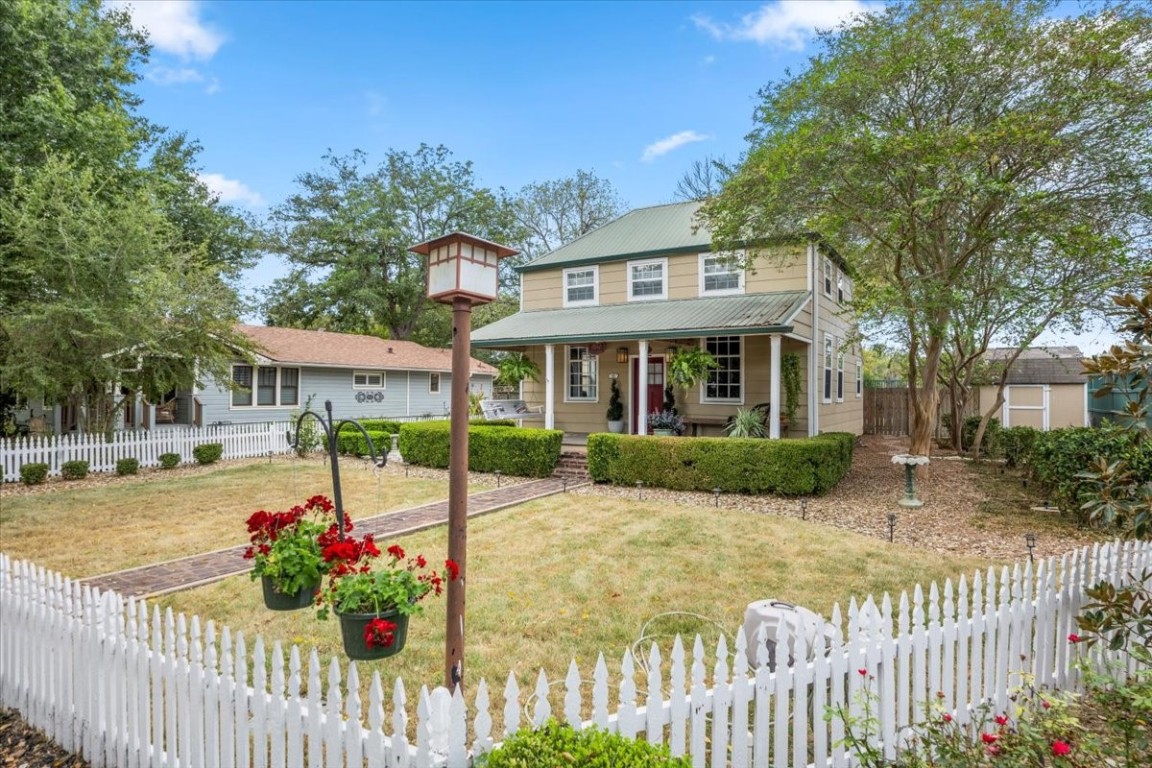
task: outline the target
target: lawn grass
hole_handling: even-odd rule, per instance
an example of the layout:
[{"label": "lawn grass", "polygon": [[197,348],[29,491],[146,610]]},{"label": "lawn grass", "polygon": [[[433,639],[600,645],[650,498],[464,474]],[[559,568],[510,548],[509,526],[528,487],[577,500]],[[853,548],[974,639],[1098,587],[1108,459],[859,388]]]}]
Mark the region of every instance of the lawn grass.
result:
[{"label": "lawn grass", "polygon": [[[920,551],[808,522],[753,513],[591,496],[557,495],[470,521],[465,675],[473,686],[482,676],[500,691],[511,670],[522,688],[534,686],[538,669],[545,669],[551,681],[562,680],[572,658],[588,680],[600,650],[617,678],[622,651],[637,640],[646,624],[667,652],[674,632],[703,634],[711,654],[719,629],[735,633],[748,603],[765,598],[780,598],[829,616],[836,601],[846,613],[848,600],[952,578],[989,565],[986,560]],[[159,604],[244,631],[250,642],[254,634],[306,651],[315,645],[325,663],[333,654],[342,659],[338,621],[317,621],[310,610],[276,614],[263,608],[258,584],[243,576],[160,598]],[[399,676],[409,685],[439,685],[443,677],[444,599],[428,598],[425,616],[413,618],[405,651],[389,660],[358,663],[362,681],[378,670],[387,681]],[[441,527],[384,542],[397,543],[438,563],[446,552],[446,529]],[[698,616],[661,616],[674,610]]]},{"label": "lawn grass", "polygon": [[[257,509],[284,510],[316,494],[332,495],[330,469],[318,460],[287,460],[216,468],[144,482],[133,480],[71,490],[64,485],[48,493],[4,496],[0,511],[0,550],[78,579],[247,543],[244,521]],[[376,474],[352,463],[341,467],[343,505],[353,520],[447,498],[447,479],[407,478],[394,472]]]},{"label": "lawn grass", "polygon": [[[1049,505],[1047,494],[1039,484],[1028,479],[1027,471],[1006,467],[1000,462],[966,462],[966,468],[976,484],[987,493],[987,498],[981,504],[969,524],[980,530],[991,532],[1007,538],[1022,538],[1026,533],[1061,535],[1075,532],[1086,533],[1074,517],[1055,511],[1037,511],[1032,508]],[[1100,532],[1101,537],[1106,537],[1109,532]]]}]

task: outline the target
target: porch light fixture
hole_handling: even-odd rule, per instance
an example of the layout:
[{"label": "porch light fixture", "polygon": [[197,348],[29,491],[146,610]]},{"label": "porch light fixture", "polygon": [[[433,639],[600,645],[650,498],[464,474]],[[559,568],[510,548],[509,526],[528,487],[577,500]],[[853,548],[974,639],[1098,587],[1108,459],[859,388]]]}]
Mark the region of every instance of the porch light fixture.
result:
[{"label": "porch light fixture", "polygon": [[616,351],[616,362],[620,364],[627,364],[629,357],[629,351],[627,347],[618,347]]},{"label": "porch light fixture", "polygon": [[448,558],[458,565],[458,577],[448,583],[445,649],[445,686],[452,691],[463,684],[465,589],[467,574],[467,475],[471,313],[473,306],[489,303],[497,297],[500,259],[515,255],[517,250],[465,233],[455,232],[410,247],[409,251],[428,257],[427,294],[433,300],[451,305],[453,314],[449,489],[449,529]]},{"label": "porch light fixture", "polygon": [[667,348],[667,354],[670,356],[675,356],[678,351],[678,347],[674,345],[669,345]]}]

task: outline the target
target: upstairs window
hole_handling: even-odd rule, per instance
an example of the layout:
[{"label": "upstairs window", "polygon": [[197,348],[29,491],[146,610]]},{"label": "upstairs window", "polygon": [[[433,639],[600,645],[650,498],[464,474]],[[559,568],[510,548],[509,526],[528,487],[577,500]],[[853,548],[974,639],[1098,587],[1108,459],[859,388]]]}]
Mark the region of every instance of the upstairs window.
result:
[{"label": "upstairs window", "polygon": [[832,288],[834,277],[834,271],[832,262],[830,258],[824,257],[823,262],[824,294],[830,297],[832,296]]},{"label": "upstairs window", "polygon": [[629,301],[667,299],[667,259],[662,259],[633,262],[629,263],[628,279]]},{"label": "upstairs window", "polygon": [[718,295],[743,293],[744,287],[744,270],[723,255],[711,254],[701,254],[700,261],[700,295]]},{"label": "upstairs window", "polygon": [[856,361],[856,397],[861,399],[863,390],[863,364],[861,359],[857,358]]},{"label": "upstairs window", "polygon": [[837,402],[843,402],[844,398],[844,379],[845,357],[845,352],[841,350],[838,352],[837,365],[837,391],[836,398]]},{"label": "upstairs window", "polygon": [[598,304],[598,268],[594,267],[566,269],[563,273],[564,289],[564,306],[566,307]]},{"label": "upstairs window", "polygon": [[826,403],[830,403],[832,399],[832,385],[833,381],[832,377],[833,367],[833,339],[831,335],[825,333],[824,340],[823,367],[823,381],[822,402]]}]

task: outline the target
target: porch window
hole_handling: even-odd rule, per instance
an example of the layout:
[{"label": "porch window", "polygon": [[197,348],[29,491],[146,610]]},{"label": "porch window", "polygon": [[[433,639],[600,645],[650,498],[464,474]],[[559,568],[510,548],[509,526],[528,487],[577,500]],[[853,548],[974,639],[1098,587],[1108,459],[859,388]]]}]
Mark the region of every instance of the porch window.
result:
[{"label": "porch window", "polygon": [[823,370],[823,383],[822,402],[829,403],[832,401],[832,380],[833,358],[833,337],[829,334],[825,334],[824,339]]},{"label": "porch window", "polygon": [[646,261],[630,262],[628,275],[629,295],[629,300],[654,300],[667,298],[667,286],[666,282],[667,262],[666,258]]},{"label": "porch window", "polygon": [[597,301],[598,267],[592,267],[568,269],[563,271],[564,287],[564,307],[591,305],[595,305]]},{"label": "porch window", "polygon": [[743,293],[744,287],[744,271],[729,259],[739,257],[739,254],[701,254],[700,261],[700,295],[712,295],[735,294]]},{"label": "porch window", "polygon": [[440,393],[440,373],[430,372],[429,375],[429,393],[434,394]]},{"label": "porch window", "polygon": [[598,401],[597,380],[598,358],[589,352],[588,347],[567,347],[567,368],[568,376],[566,397],[567,401]]},{"label": "porch window", "polygon": [[231,402],[232,406],[252,406],[252,398],[253,370],[251,365],[234,365],[232,371],[232,379],[234,384],[241,388],[232,390],[232,397]]},{"label": "porch window", "polygon": [[705,338],[705,350],[717,361],[718,367],[710,370],[705,381],[703,398],[704,402],[742,402],[742,368],[741,337],[737,336],[722,336]]},{"label": "porch window", "polygon": [[843,402],[844,398],[844,378],[845,356],[845,352],[841,349],[838,353],[837,366],[837,402]]},{"label": "porch window", "polygon": [[257,389],[257,400],[256,404],[259,406],[272,406],[276,404],[276,394],[277,372],[277,368],[261,367],[258,370]]},{"label": "porch window", "polygon": [[384,372],[353,371],[353,389],[384,389]]},{"label": "porch window", "polygon": [[279,403],[281,406],[290,405],[294,406],[299,404],[299,368],[284,368],[280,370],[280,386]]}]

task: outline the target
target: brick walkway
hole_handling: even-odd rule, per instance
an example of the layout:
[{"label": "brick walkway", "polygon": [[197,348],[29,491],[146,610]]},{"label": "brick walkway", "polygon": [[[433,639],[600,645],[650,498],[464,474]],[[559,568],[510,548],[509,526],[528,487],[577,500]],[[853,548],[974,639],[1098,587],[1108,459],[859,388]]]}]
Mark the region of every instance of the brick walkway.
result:
[{"label": "brick walkway", "polygon": [[[243,557],[245,545],[93,577],[82,581],[102,590],[114,590],[125,596],[150,597],[199,586],[249,571],[251,566]],[[421,530],[446,523],[448,518],[448,501],[444,500],[357,521],[355,530],[359,536],[369,532],[379,539]],[[577,483],[559,478],[547,478],[473,494],[469,497],[468,510],[469,519],[539,498],[563,492],[566,487],[576,487]]]}]

